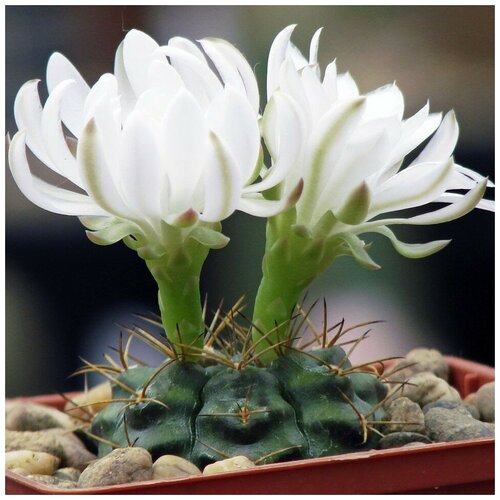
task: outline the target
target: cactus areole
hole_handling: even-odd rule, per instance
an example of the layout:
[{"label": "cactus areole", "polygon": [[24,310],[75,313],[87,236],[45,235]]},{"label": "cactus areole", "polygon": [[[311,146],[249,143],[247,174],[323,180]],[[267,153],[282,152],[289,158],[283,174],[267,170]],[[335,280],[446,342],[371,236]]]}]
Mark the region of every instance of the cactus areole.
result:
[{"label": "cactus areole", "polygon": [[[39,207],[58,214],[78,216],[90,241],[103,246],[122,241],[139,255],[157,283],[162,332],[158,337],[139,327],[126,330],[130,338],[124,346],[120,337],[119,362],[108,357],[109,366],[87,363],[80,372],[97,371],[112,382],[112,401],[85,423],[83,431],[95,440],[101,457],[115,447],[138,445],[150,451],[154,458],[167,454],[182,456],[201,467],[226,457],[244,455],[257,464],[342,453],[374,447],[379,437],[378,425],[384,423],[383,403],[389,395],[373,364],[350,365],[349,355],[366,335],[347,341],[343,320],[330,328],[325,315],[322,327],[315,331],[299,301],[306,288],[338,257],[349,256],[371,271],[378,269],[360,235],[374,232],[385,236],[401,255],[412,258],[426,257],[446,247],[448,240],[409,244],[400,241],[389,226],[438,224],[456,219],[477,208],[493,211],[493,202],[482,197],[492,182],[475,171],[455,163],[452,154],[458,138],[458,125],[454,113],[430,114],[428,105],[404,120],[404,96],[394,83],[362,96],[349,73],[337,74],[335,62],[328,64],[322,77],[317,56],[321,29],[313,35],[308,60],[290,40],[294,25],[279,32],[270,49],[267,70],[267,103],[261,111],[258,85],[251,65],[237,48],[222,39],[206,38],[197,43],[175,36],[162,46],[138,29],[129,31],[117,50],[114,69],[90,86],[66,57],[56,52],[50,57],[47,69],[48,98],[42,107],[36,79],[23,84],[16,97],[14,111],[18,131],[9,142],[8,160],[12,175],[23,194]],[[241,302],[224,315],[218,311],[209,325],[200,300],[199,280],[209,250],[224,247],[230,240],[222,233],[222,222],[237,210],[268,219],[261,280],[251,318],[241,327]],[[149,367],[129,353],[130,340],[138,337],[165,355],[165,362],[158,368]],[[26,149],[68,182],[52,185],[30,171]],[[426,145],[410,164],[404,163],[405,157],[429,138]],[[301,338],[305,325],[314,338]]]}]

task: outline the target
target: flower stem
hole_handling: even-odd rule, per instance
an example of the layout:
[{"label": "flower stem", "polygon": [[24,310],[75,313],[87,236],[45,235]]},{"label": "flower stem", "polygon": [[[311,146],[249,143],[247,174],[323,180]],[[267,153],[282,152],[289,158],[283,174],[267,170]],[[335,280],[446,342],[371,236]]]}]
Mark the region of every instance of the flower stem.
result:
[{"label": "flower stem", "polygon": [[176,252],[167,254],[158,258],[146,259],[147,266],[157,283],[159,288],[158,297],[162,321],[167,337],[179,357],[186,361],[196,361],[203,346],[203,335],[204,329],[199,284],[202,265],[208,253],[208,248],[198,245],[195,249],[179,248]]},{"label": "flower stem", "polygon": [[[287,322],[291,317],[301,295],[318,274],[326,268],[338,254],[338,241],[315,237],[307,238],[293,232],[288,222],[282,214],[268,221],[266,241],[266,249],[263,261],[263,276],[258,290],[254,308],[253,321],[254,327],[252,335],[258,353],[286,339],[290,326]],[[260,357],[261,362],[268,363],[278,356],[277,350],[269,350]],[[274,328],[274,332],[263,341],[258,341]]]}]

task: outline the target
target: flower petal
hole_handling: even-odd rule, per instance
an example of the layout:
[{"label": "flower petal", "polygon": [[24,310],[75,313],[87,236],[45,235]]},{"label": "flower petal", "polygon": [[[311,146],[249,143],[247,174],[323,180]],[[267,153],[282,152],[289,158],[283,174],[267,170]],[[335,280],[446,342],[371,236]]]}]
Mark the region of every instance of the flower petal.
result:
[{"label": "flower petal", "polygon": [[401,255],[408,258],[423,258],[431,255],[441,250],[449,244],[452,240],[438,240],[421,244],[413,244],[405,243],[397,239],[396,235],[388,228],[384,226],[369,231],[381,234],[389,239],[397,252]]},{"label": "flower petal", "polygon": [[275,38],[270,48],[267,69],[267,100],[271,98],[273,92],[279,87],[281,66],[286,56],[287,48],[289,44],[291,35],[296,26],[297,25],[290,25],[282,30]]},{"label": "flower petal", "polygon": [[224,40],[215,38],[207,38],[203,41],[209,41],[212,47],[220,53],[220,55],[236,68],[243,83],[246,93],[255,113],[258,113],[260,104],[259,91],[257,81],[251,66],[241,52],[231,44]]},{"label": "flower petal", "polygon": [[85,189],[98,205],[104,209],[108,213],[127,219],[130,212],[125,205],[122,198],[119,193],[109,170],[101,141],[99,132],[94,119],[91,119],[84,128],[78,144],[77,155],[77,160],[81,176]]},{"label": "flower petal", "polygon": [[323,29],[322,27],[318,29],[317,29],[313,36],[311,40],[310,46],[309,57],[309,64],[312,65],[316,65],[318,62],[318,57],[319,42],[321,34],[321,33]]},{"label": "flower petal", "polygon": [[298,223],[304,223],[309,220],[313,213],[320,195],[325,186],[332,171],[346,145],[348,138],[360,120],[363,113],[365,100],[361,97],[335,107],[325,115],[317,126],[309,142],[309,153],[310,163],[305,176],[305,189],[298,206]]},{"label": "flower petal", "polygon": [[287,95],[277,91],[273,95],[266,108],[262,122],[263,134],[273,159],[273,164],[262,181],[244,188],[243,193],[249,193],[266,190],[278,184],[286,178],[287,184],[295,184],[298,180],[291,171],[300,158],[300,154],[304,139],[303,140],[302,124],[296,104]]},{"label": "flower petal", "polygon": [[134,111],[128,118],[124,125],[120,140],[119,157],[118,161],[120,166],[120,190],[123,196],[127,201],[127,205],[135,211],[139,217],[146,217],[152,219],[161,219],[160,198],[159,194],[166,174],[162,172],[162,168],[159,150],[154,133],[148,120],[138,111]]},{"label": "flower petal", "polygon": [[48,183],[32,175],[26,156],[26,136],[25,132],[21,131],[16,133],[11,142],[9,149],[8,156],[9,166],[15,181],[22,193],[33,203],[43,209],[56,213],[66,215],[107,215],[104,211],[93,202],[88,196],[59,188]]},{"label": "flower petal", "polygon": [[164,60],[158,51],[159,45],[148,35],[136,29],[133,29],[127,33],[123,42],[123,60],[125,72],[132,88],[137,97],[148,88],[148,69],[151,63],[155,60]]},{"label": "flower petal", "polygon": [[440,163],[430,163],[411,166],[400,172],[379,186],[374,193],[372,205],[370,211],[370,218],[378,214],[383,212],[392,211],[420,206],[431,202],[445,192],[453,175],[453,159]]},{"label": "flower petal", "polygon": [[27,82],[21,87],[16,96],[14,104],[14,115],[18,130],[26,132],[26,143],[30,150],[48,167],[57,173],[59,171],[54,165],[47,153],[44,143],[41,124],[42,114],[42,107],[38,92],[38,86],[39,80],[32,80]]},{"label": "flower petal", "polygon": [[124,49],[124,42],[122,41],[118,47],[115,54],[114,70],[114,74],[117,80],[118,88],[118,94],[120,95],[121,121],[123,123],[128,115],[134,107],[136,101],[136,97],[126,72],[123,53]]},{"label": "flower petal", "polygon": [[242,197],[239,201],[237,209],[249,214],[260,217],[272,217],[281,213],[295,205],[301,196],[304,184],[302,178],[288,195],[283,196],[278,200],[269,200],[265,198],[260,194],[252,194],[251,197]]},{"label": "flower petal", "polygon": [[231,87],[226,86],[222,92],[213,100],[207,114],[207,118],[210,129],[225,143],[240,168],[242,180],[246,183],[253,173],[259,155],[260,139],[260,133],[255,114],[248,100]]},{"label": "flower petal", "polygon": [[169,213],[180,213],[190,208],[199,208],[192,206],[193,198],[198,182],[201,182],[203,163],[207,153],[208,143],[208,129],[203,111],[195,99],[188,91],[181,89],[168,106],[162,126],[162,132],[163,154],[166,160],[171,193],[171,198],[169,209]]},{"label": "flower petal", "polygon": [[444,161],[451,156],[458,140],[459,129],[455,114],[453,111],[449,111],[444,117],[439,128],[421,153],[412,163],[413,164],[421,163],[431,161]]},{"label": "flower petal", "polygon": [[68,91],[61,104],[61,119],[66,126],[75,137],[79,138],[83,124],[83,111],[85,100],[90,90],[90,88],[78,71],[68,59],[61,54],[56,52],[49,58],[47,69],[47,85],[50,95],[60,83],[66,80],[73,80],[75,83]]},{"label": "flower petal", "polygon": [[359,224],[365,220],[369,210],[371,199],[371,193],[369,187],[366,182],[363,182],[350,193],[344,203],[339,209],[334,211],[335,217],[342,222],[349,225],[355,225]]},{"label": "flower petal", "polygon": [[82,187],[82,183],[77,166],[76,161],[67,143],[62,127],[60,115],[62,111],[61,104],[63,100],[68,94],[71,88],[75,86],[74,80],[65,80],[60,83],[53,89],[48,98],[43,109],[41,121],[41,125],[42,135],[47,152],[58,172],[72,182],[77,186]]},{"label": "flower petal", "polygon": [[204,171],[205,197],[203,212],[199,219],[208,222],[217,222],[223,220],[233,213],[236,208],[240,198],[241,180],[241,174],[236,162],[228,150],[216,134],[210,132],[210,154]]}]

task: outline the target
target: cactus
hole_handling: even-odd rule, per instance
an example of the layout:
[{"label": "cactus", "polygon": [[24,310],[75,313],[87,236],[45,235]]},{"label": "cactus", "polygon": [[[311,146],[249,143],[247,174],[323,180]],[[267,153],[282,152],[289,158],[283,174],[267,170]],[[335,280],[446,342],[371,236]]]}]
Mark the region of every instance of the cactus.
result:
[{"label": "cactus", "polygon": [[[96,439],[99,457],[105,455],[115,447],[137,445],[149,450],[154,458],[167,454],[179,455],[202,467],[221,459],[233,456],[244,455],[258,464],[273,463],[279,461],[319,457],[373,448],[379,439],[376,424],[383,422],[382,406],[387,390],[375,371],[362,371],[366,365],[352,367],[345,350],[338,345],[329,345],[324,338],[321,347],[309,351],[295,347],[291,337],[280,356],[269,365],[262,365],[253,353],[258,350],[254,344],[239,349],[227,348],[225,353],[219,350],[207,351],[198,358],[210,361],[210,366],[185,361],[173,351],[169,351],[174,356],[157,369],[144,366],[129,367],[124,362],[124,369],[116,376],[109,376],[113,386],[112,402],[93,418],[89,434]],[[152,336],[140,329],[142,339],[147,338],[153,345]],[[332,343],[343,336],[342,324]],[[216,338],[218,347],[224,341]],[[220,323],[227,324],[227,316]]]}]

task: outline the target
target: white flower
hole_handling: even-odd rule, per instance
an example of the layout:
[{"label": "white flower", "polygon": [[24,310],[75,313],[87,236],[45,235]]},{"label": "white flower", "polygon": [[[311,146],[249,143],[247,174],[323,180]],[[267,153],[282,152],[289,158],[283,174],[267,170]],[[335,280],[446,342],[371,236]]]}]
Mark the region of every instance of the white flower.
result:
[{"label": "white flower", "polygon": [[[262,121],[262,132],[277,172],[281,162],[295,157],[294,167],[286,175],[281,185],[286,190],[300,178],[304,178],[304,191],[296,206],[297,218],[294,229],[302,234],[344,238],[351,254],[368,267],[378,267],[369,257],[357,235],[368,232],[378,232],[389,238],[398,252],[409,257],[424,257],[442,248],[449,242],[439,241],[418,245],[401,243],[387,226],[401,224],[423,225],[440,223],[458,218],[476,207],[493,210],[493,201],[482,199],[486,186],[494,185],[475,172],[456,164],[451,156],[458,138],[458,126],[453,111],[446,114],[429,114],[428,103],[413,116],[403,120],[404,103],[402,94],[394,83],[362,96],[349,73],[337,74],[335,62],[329,63],[322,80],[317,60],[320,29],[315,33],[311,42],[309,60],[289,41],[295,26],[288,26],[274,39],[269,55],[267,81],[268,102]],[[418,207],[436,202],[447,205],[436,209],[426,207],[427,212],[405,217],[385,216],[390,212]],[[401,169],[405,157],[434,133],[433,137],[414,161]]]},{"label": "white flower", "polygon": [[[72,64],[59,53],[52,54],[47,67],[48,99],[42,108],[37,88],[38,80],[29,81],[20,89],[15,102],[15,117],[18,128],[9,149],[9,164],[19,188],[36,205],[55,213],[78,216],[89,229],[88,237],[97,243],[108,244],[124,238],[130,245],[145,246],[161,254],[170,243],[172,232],[169,228],[190,228],[176,233],[184,238],[190,236],[208,246],[219,247],[228,241],[219,233],[217,224],[238,209],[260,216],[274,215],[294,203],[300,194],[301,185],[298,181],[280,200],[265,200],[261,193],[281,180],[280,176],[262,183],[253,184],[261,172],[262,156],[259,126],[259,94],[255,77],[249,64],[237,49],[223,40],[207,39],[200,42],[221,78],[211,69],[203,52],[191,41],[177,37],[162,47],[146,34],[132,29],[117,50],[114,74],[103,74],[91,89]],[[70,181],[77,189],[62,187],[47,183],[31,173],[26,156],[26,146],[48,167]],[[281,171],[290,164],[270,169],[269,179],[277,168]],[[62,124],[72,134],[67,138]]]}]

